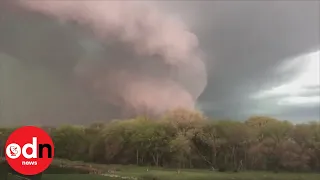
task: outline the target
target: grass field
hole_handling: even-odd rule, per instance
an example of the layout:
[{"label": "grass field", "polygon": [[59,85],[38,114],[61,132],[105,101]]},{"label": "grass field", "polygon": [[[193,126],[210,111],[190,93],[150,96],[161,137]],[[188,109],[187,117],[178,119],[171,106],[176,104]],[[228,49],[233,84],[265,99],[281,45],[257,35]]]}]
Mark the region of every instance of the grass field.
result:
[{"label": "grass field", "polygon": [[[288,173],[256,172],[240,172],[236,173],[232,172],[215,172],[208,170],[182,170],[179,174],[175,169],[152,168],[148,168],[147,172],[147,167],[127,166],[113,165],[104,165],[88,164],[79,162],[75,162],[67,161],[68,164],[74,166],[89,166],[100,170],[104,172],[109,176],[113,175],[119,177],[109,177],[100,175],[80,174],[76,171],[72,172],[67,172],[71,169],[60,169],[54,168],[43,175],[42,180],[116,180],[125,179],[123,177],[127,177],[128,180],[132,180],[136,179],[141,180],[320,180],[320,174],[304,173]],[[14,180],[12,177],[8,180]],[[48,174],[50,173],[56,173],[54,174]],[[1,166],[0,171],[1,173]]]},{"label": "grass field", "polygon": [[105,177],[96,175],[97,176],[93,175],[84,175],[80,174],[76,175],[72,174],[74,175],[44,175],[42,179],[43,180],[121,180],[118,178]]},{"label": "grass field", "polygon": [[[178,174],[176,170],[169,169],[153,168],[148,168],[149,171],[147,173],[147,167],[128,166],[112,165],[97,165],[102,169],[112,169],[117,170],[112,173],[121,177],[133,177],[138,178],[144,180],[320,180],[320,174],[304,173],[283,173],[261,172],[240,172],[236,173],[232,172],[215,172],[207,170],[183,170]],[[44,175],[43,180],[53,180],[57,179],[62,180],[70,180],[74,179],[81,180],[111,180],[122,179],[120,178],[114,178],[101,176],[87,175],[48,175]]]},{"label": "grass field", "polygon": [[[157,178],[153,180],[319,180],[320,176],[319,174],[298,174],[280,173],[276,174],[263,172],[253,172],[231,173],[209,172],[198,171],[200,172],[194,171],[195,172],[189,171],[182,172],[178,174],[172,171],[155,170],[148,173],[140,172],[137,171],[133,172],[127,172],[119,173],[119,175],[134,177],[145,177],[146,180],[152,180],[155,176]],[[86,175],[44,175],[42,180],[57,180],[55,179],[64,180],[111,180],[122,179],[120,178],[113,178],[100,176]]]}]

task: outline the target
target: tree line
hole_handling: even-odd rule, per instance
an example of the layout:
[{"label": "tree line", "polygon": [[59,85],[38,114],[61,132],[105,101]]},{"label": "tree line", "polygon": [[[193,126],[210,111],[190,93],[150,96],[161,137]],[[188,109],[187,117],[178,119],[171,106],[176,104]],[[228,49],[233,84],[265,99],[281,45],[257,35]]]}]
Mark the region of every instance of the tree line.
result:
[{"label": "tree line", "polygon": [[[52,136],[55,146],[55,157],[72,160],[108,164],[121,164],[125,165],[134,164],[140,166],[156,166],[170,168],[208,168],[217,169],[221,171],[230,170],[236,171],[245,170],[295,171],[320,171],[320,122],[316,121],[303,124],[293,124],[288,121],[281,121],[270,117],[258,116],[252,117],[245,121],[219,120],[213,120],[209,119],[199,112],[192,112],[184,110],[177,110],[169,113],[164,117],[155,119],[143,117],[125,120],[116,120],[104,123],[94,123],[89,126],[68,125],[56,127],[42,127]],[[0,143],[4,144],[7,137],[15,128],[0,128]]]}]

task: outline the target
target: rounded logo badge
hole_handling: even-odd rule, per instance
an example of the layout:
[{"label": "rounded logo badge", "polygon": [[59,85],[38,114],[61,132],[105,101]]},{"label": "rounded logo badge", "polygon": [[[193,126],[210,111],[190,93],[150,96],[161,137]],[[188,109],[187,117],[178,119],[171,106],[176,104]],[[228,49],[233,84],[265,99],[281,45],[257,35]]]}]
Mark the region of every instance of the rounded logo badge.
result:
[{"label": "rounded logo badge", "polygon": [[52,140],[48,133],[42,129],[38,127],[32,126],[24,126],[14,131],[8,138],[5,145],[6,159],[11,168],[17,172],[23,175],[36,175],[41,173],[47,169],[50,165],[53,159],[54,155],[54,145]]}]

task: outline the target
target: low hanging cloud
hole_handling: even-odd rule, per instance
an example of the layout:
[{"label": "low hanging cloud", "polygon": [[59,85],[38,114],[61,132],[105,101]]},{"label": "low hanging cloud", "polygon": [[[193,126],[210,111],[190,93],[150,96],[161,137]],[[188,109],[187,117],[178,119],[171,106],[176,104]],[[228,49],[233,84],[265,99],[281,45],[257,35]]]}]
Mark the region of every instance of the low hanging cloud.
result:
[{"label": "low hanging cloud", "polygon": [[[128,116],[143,113],[158,114],[176,108],[195,109],[195,102],[205,88],[207,81],[207,76],[204,62],[198,44],[197,37],[189,31],[185,24],[177,18],[160,12],[152,6],[125,1],[27,1],[16,1],[14,5],[25,10],[38,13],[55,19],[66,24],[73,23],[87,31],[86,34],[100,49],[101,56],[95,60],[84,58],[79,61],[74,68],[74,75],[84,86],[94,93],[101,99],[116,106],[120,107],[124,116]],[[68,61],[66,58],[60,61]]]},{"label": "low hanging cloud", "polygon": [[280,73],[286,73],[282,71],[289,71],[293,70],[298,71],[295,76],[292,77],[292,80],[286,83],[258,93],[253,96],[254,99],[262,99],[267,98],[280,97],[278,103],[282,105],[289,104],[287,105],[293,104],[316,103],[320,103],[320,81],[319,77],[320,67],[320,63],[319,59],[320,55],[320,51],[305,54],[295,58],[284,62],[282,66],[278,69],[283,72]]},{"label": "low hanging cloud", "polygon": [[[287,71],[296,72],[294,76],[287,82],[269,89],[263,90],[251,96],[251,99],[262,103],[256,103],[254,113],[257,113],[276,116],[278,117],[285,114],[290,114],[295,117],[299,119],[302,113],[303,117],[308,113],[310,117],[310,108],[317,112],[320,106],[320,81],[319,77],[320,67],[320,61],[319,59],[320,55],[320,51],[317,51],[298,56],[283,62],[281,66],[277,69],[278,73],[285,74]],[[316,116],[311,118],[317,118]]]}]

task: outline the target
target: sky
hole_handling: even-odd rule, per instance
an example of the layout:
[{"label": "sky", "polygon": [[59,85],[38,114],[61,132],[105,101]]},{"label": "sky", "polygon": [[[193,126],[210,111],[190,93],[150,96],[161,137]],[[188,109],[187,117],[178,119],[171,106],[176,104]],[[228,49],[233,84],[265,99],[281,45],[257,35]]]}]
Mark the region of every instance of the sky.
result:
[{"label": "sky", "polygon": [[[265,115],[296,122],[320,119],[320,85],[319,81],[320,21],[320,1],[314,1],[203,1],[176,1],[154,2],[149,1],[160,9],[181,19],[198,36],[200,47],[204,54],[208,76],[206,88],[197,101],[197,107],[211,117],[242,120],[254,115]],[[0,3],[0,55],[2,75],[0,89],[2,102],[1,106],[5,124],[42,123],[79,123],[114,118],[114,109],[94,100],[91,94],[74,88],[68,80],[70,76],[68,69],[72,68],[72,62],[85,56],[73,41],[79,37],[73,30],[58,25],[54,21],[30,14],[17,14],[1,9]],[[53,58],[70,59],[63,63],[49,60]],[[55,52],[47,52],[49,48],[53,48]]]},{"label": "sky", "polygon": [[172,12],[180,10],[194,29],[200,40],[203,49],[208,57],[209,75],[207,88],[200,98],[199,105],[205,111],[214,116],[242,119],[252,115],[267,115],[298,122],[312,119],[318,120],[320,115],[319,94],[319,41],[319,21],[319,1],[283,1],[279,2],[271,1],[244,1],[206,2],[186,2],[182,5],[178,2],[170,7]]}]

